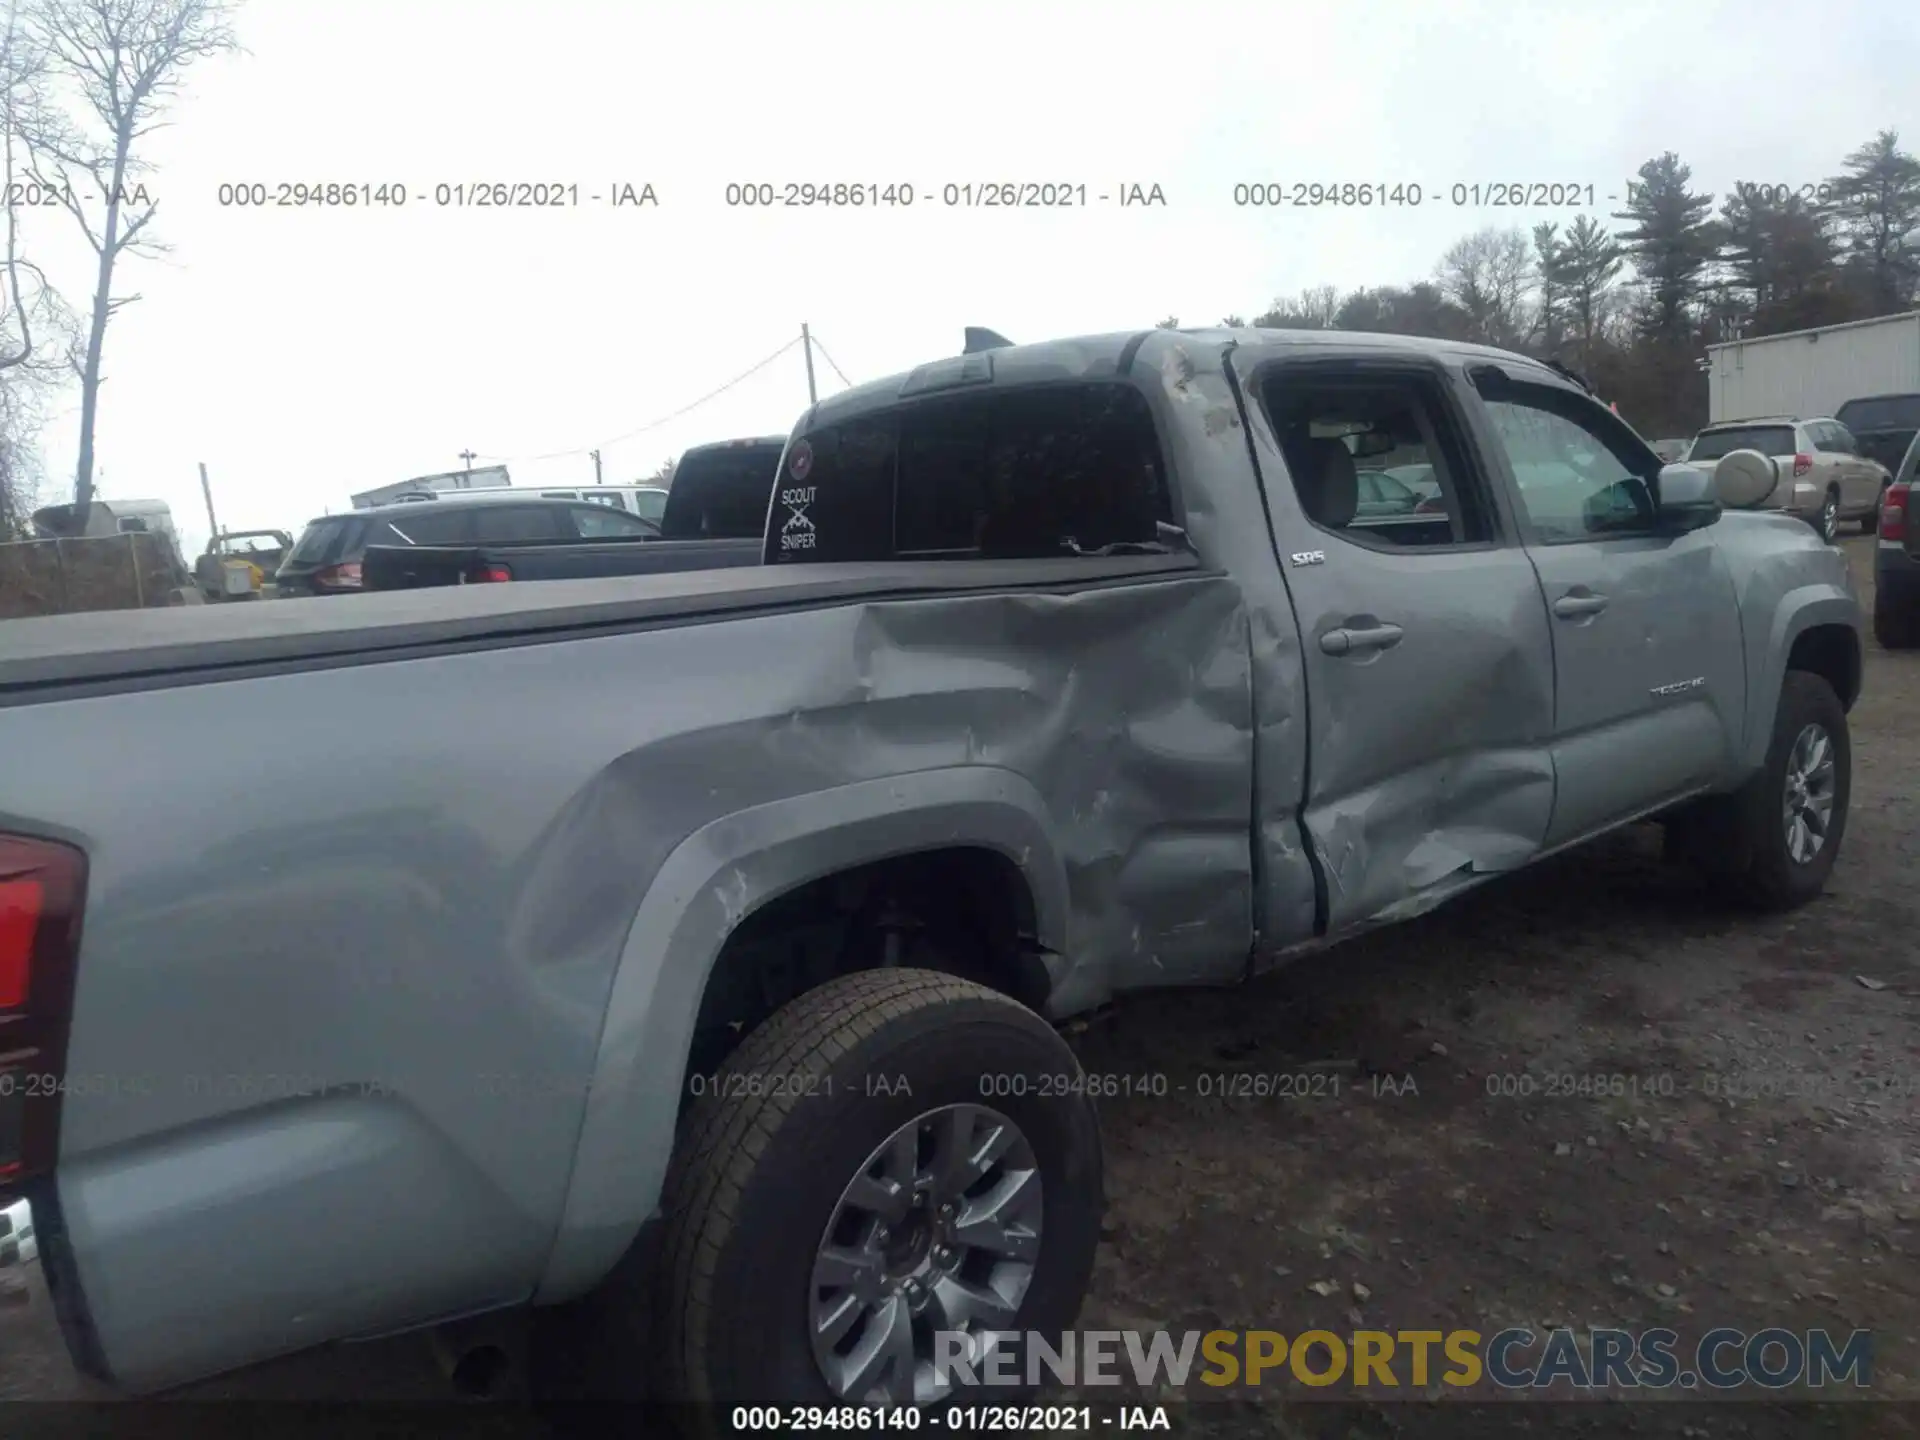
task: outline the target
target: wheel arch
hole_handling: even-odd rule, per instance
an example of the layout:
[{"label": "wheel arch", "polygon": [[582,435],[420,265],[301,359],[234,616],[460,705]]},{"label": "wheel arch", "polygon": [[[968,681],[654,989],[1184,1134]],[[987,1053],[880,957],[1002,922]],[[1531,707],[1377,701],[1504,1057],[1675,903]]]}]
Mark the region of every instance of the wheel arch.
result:
[{"label": "wheel arch", "polygon": [[1750,693],[1746,727],[1746,760],[1755,769],[1764,762],[1772,732],[1773,717],[1785,675],[1791,669],[1818,674],[1832,685],[1844,708],[1850,711],[1859,696],[1864,677],[1858,600],[1833,585],[1816,585],[1790,591],[1776,608],[1765,648],[1766,666]]},{"label": "wheel arch", "polygon": [[993,856],[1024,882],[1026,923],[1045,974],[1027,985],[1049,988],[1068,947],[1069,899],[1065,868],[1051,842],[1046,804],[1029,780],[998,767],[966,766],[873,780],[780,800],[715,820],[681,841],[655,874],[630,928],[609,995],[560,1227],[535,1299],[546,1304],[582,1295],[613,1268],[657,1205],[674,1140],[685,1071],[707,989],[731,939],[753,916],[787,895],[846,873],[931,852],[974,852]]}]

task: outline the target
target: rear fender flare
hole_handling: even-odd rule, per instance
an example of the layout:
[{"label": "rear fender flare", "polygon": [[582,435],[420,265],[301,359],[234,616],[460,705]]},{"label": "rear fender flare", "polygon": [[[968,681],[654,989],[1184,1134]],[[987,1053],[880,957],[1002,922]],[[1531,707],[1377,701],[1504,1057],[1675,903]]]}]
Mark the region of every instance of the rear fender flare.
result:
[{"label": "rear fender flare", "polygon": [[1066,954],[1069,901],[1065,869],[1051,843],[1045,802],[1030,781],[998,767],[968,765],[867,781],[784,799],[719,818],[689,835],[667,858],[649,886],[630,929],[610,992],[560,1227],[535,1302],[560,1303],[587,1292],[614,1267],[657,1206],[675,1136],[681,1081],[706,983],[729,935],[753,910],[801,885],[864,864],[927,849],[966,846],[996,850],[1021,869],[1032,894],[1040,944],[1054,954]]}]

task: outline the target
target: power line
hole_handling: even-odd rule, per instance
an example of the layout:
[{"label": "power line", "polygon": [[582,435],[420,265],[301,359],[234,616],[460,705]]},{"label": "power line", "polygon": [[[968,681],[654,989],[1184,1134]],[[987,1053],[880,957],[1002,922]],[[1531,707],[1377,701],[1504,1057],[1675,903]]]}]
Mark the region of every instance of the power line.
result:
[{"label": "power line", "polygon": [[815,334],[812,338],[813,348],[818,351],[841,381],[849,388],[854,387],[852,383],[819,341]]},{"label": "power line", "polygon": [[755,375],[800,343],[800,337],[795,336],[759,362],[737,376],[669,414],[594,445],[537,455],[512,457],[496,456],[485,457],[504,463],[528,463],[588,455],[669,424]]}]

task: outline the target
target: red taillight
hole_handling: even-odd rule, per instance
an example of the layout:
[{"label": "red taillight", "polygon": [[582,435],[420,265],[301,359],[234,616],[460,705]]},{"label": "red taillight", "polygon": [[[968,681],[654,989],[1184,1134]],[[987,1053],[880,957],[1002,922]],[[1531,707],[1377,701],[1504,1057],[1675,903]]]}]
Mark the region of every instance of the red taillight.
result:
[{"label": "red taillight", "polygon": [[1813,461],[1810,454],[1800,453],[1793,457],[1792,476],[1797,478],[1811,471]]},{"label": "red taillight", "polygon": [[29,994],[33,940],[45,907],[45,885],[36,877],[0,881],[0,1013],[24,1008]]},{"label": "red taillight", "polygon": [[0,1184],[42,1173],[52,1165],[58,1129],[58,1107],[78,947],[86,871],[85,856],[70,845],[39,839],[0,835]]},{"label": "red taillight", "polygon": [[1907,508],[1910,491],[1910,483],[1902,482],[1891,485],[1884,494],[1878,532],[1882,539],[1905,541],[1907,526]]},{"label": "red taillight", "polygon": [[512,581],[511,568],[503,564],[494,563],[476,567],[471,574],[471,583],[500,583]]},{"label": "red taillight", "polygon": [[362,568],[360,562],[346,562],[318,570],[314,576],[315,583],[323,588],[342,589],[359,589],[362,584]]}]

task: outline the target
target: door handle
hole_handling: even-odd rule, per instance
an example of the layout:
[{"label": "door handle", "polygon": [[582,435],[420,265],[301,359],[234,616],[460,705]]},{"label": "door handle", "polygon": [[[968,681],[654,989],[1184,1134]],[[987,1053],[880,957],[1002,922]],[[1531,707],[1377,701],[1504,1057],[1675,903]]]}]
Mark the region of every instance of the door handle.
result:
[{"label": "door handle", "polygon": [[1581,591],[1565,594],[1553,603],[1553,611],[1558,617],[1572,619],[1593,616],[1605,610],[1609,602],[1607,596]]},{"label": "door handle", "polygon": [[1338,628],[1324,633],[1320,638],[1320,648],[1328,655],[1338,656],[1371,651],[1382,651],[1397,645],[1403,636],[1402,628],[1392,624],[1379,624],[1360,628]]}]

